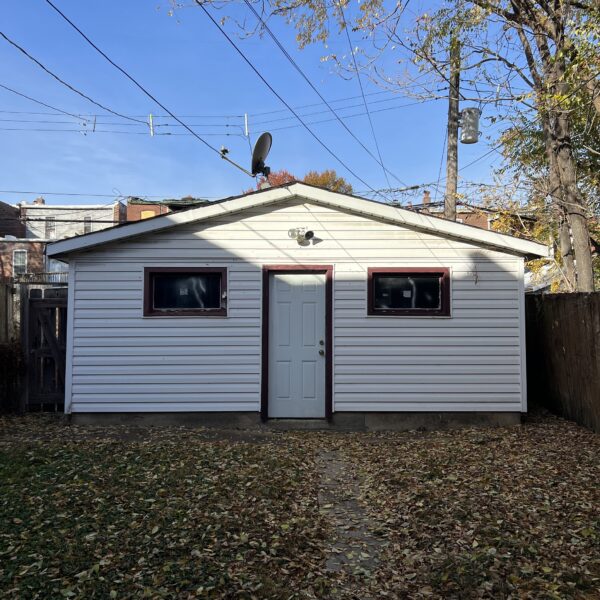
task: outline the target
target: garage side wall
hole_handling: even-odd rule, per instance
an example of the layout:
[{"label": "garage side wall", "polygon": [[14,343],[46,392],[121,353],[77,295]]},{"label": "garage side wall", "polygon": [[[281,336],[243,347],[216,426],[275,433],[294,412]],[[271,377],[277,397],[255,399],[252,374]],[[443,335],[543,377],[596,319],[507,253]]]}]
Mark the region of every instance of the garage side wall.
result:
[{"label": "garage side wall", "polygon": [[[261,272],[263,264],[330,264],[334,266],[334,411],[521,411],[526,407],[522,387],[522,259],[462,242],[437,237],[311,203],[293,200],[272,209],[253,209],[202,224],[190,224],[79,254],[74,257],[71,297],[72,343],[68,406],[74,412],[260,411],[261,320]],[[144,268],[165,266],[226,267],[228,274],[228,317],[143,317]],[[395,317],[367,316],[367,268],[372,267],[421,267],[448,267],[451,272],[451,317]],[[316,232],[312,245],[302,246],[288,236],[289,228],[306,227]]]}]

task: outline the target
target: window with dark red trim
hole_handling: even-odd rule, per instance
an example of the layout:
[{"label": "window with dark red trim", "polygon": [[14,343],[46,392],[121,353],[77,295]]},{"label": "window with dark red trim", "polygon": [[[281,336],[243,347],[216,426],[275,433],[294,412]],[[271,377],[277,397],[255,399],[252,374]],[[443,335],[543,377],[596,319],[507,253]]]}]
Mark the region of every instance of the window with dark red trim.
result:
[{"label": "window with dark red trim", "polygon": [[368,268],[368,314],[386,316],[450,316],[450,291],[449,268]]},{"label": "window with dark red trim", "polygon": [[146,267],[144,271],[144,316],[227,316],[227,268],[181,267]]}]

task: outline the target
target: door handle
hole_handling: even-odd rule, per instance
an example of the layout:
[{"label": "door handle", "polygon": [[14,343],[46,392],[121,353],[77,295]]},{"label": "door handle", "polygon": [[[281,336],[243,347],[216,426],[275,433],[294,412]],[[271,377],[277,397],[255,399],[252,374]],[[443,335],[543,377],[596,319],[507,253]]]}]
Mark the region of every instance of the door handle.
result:
[{"label": "door handle", "polygon": [[325,351],[323,349],[319,349],[319,355],[323,356],[325,355]]}]

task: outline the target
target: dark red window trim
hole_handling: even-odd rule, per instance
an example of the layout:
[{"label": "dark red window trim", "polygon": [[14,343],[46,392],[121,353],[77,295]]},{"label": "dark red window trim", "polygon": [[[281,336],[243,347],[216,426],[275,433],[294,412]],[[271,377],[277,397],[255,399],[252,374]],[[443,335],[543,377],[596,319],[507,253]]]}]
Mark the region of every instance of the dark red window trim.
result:
[{"label": "dark red window trim", "polygon": [[[368,267],[368,315],[377,316],[450,316],[450,270],[447,268],[435,267],[406,267],[402,268],[376,267]],[[420,273],[429,275],[434,274],[439,274],[441,281],[441,305],[440,309],[379,309],[374,307],[374,274],[383,274],[412,275]]]},{"label": "dark red window trim", "polygon": [[325,318],[326,331],[325,348],[325,418],[331,421],[333,404],[333,265],[265,265],[261,268],[263,273],[262,306],[262,331],[261,392],[261,417],[264,422],[268,419],[268,381],[269,347],[269,276],[271,272],[300,273],[310,273],[325,274],[326,283],[325,292],[326,313]]},{"label": "dark red window trim", "polygon": [[[227,269],[219,267],[144,267],[144,309],[143,314],[147,317],[171,317],[212,316],[227,316]],[[221,274],[221,307],[217,309],[189,309],[157,310],[153,308],[152,277],[156,273],[217,273]]]}]

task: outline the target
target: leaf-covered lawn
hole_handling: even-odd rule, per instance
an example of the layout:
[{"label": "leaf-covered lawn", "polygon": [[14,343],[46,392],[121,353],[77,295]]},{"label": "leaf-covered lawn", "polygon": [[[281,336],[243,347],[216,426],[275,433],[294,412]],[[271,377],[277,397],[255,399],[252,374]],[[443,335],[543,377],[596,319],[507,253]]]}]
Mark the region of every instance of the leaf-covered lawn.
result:
[{"label": "leaf-covered lawn", "polygon": [[0,419],[0,596],[12,598],[349,598],[600,598],[600,436],[558,419],[546,419],[512,428],[410,433],[320,433],[220,432],[180,428],[70,427],[59,420],[31,417]]}]

